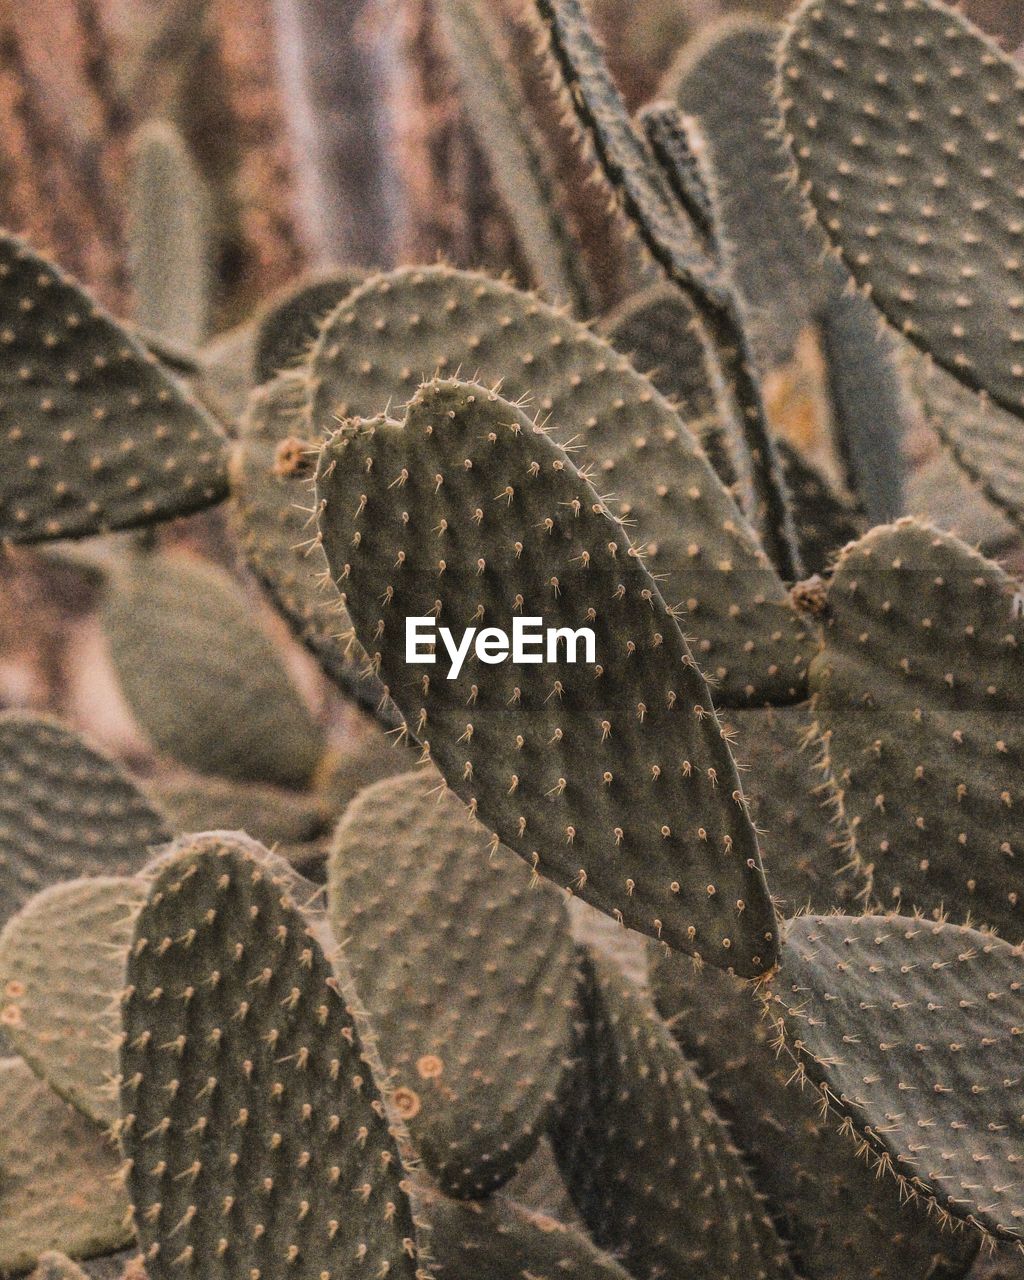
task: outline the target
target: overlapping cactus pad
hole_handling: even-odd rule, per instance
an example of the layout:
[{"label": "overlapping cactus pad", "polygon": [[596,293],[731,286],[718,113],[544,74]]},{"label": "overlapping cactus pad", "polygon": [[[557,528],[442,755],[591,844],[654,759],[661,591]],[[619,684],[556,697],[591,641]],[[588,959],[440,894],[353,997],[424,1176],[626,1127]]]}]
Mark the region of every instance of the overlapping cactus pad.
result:
[{"label": "overlapping cactus pad", "polygon": [[129,333],[114,322],[77,285],[15,237],[0,236],[0,385],[4,389],[0,430],[7,457],[0,497],[0,536],[19,542],[72,537],[146,524],[210,506],[226,495],[226,446],[215,424]]},{"label": "overlapping cactus pad", "polygon": [[[498,836],[535,868],[633,927],[745,975],[765,972],[774,961],[777,931],[744,798],[706,686],[674,619],[622,530],[568,456],[518,408],[477,384],[438,381],[421,389],[401,423],[384,418],[342,426],[321,454],[317,478],[318,520],[333,578],[348,600],[357,633],[395,701],[454,789]],[[544,617],[549,627],[594,628],[597,666],[563,663],[554,671],[468,663],[457,677],[406,662],[406,618],[434,615],[443,626],[508,625],[511,613]]]},{"label": "overlapping cactus pad", "polygon": [[1014,1240],[1024,1237],[1024,1202],[1020,1181],[1022,1093],[1019,1046],[1024,1013],[1020,949],[973,929],[894,916],[806,916],[788,924],[783,966],[767,991],[768,1007],[797,1063],[838,1115],[844,1117],[877,1157],[886,1176],[893,1173],[908,1189],[932,1197],[946,1212]]}]

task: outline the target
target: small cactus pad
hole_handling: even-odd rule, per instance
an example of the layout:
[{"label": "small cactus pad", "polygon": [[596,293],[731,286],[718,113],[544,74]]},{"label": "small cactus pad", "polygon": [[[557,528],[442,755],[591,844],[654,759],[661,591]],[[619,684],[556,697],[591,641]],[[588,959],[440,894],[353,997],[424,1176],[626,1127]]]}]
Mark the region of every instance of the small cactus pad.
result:
[{"label": "small cactus pad", "polygon": [[226,492],[225,444],[216,426],[146,350],[65,275],[14,237],[0,235],[0,360],[0,436],[6,455],[0,494],[0,538],[23,542],[92,535],[107,530],[150,524],[220,502]]},{"label": "small cactus pad", "polygon": [[783,147],[769,132],[778,113],[771,92],[775,69],[774,54],[781,30],[770,22],[748,16],[731,16],[711,26],[683,49],[663,80],[659,92],[700,122],[714,168],[719,217],[737,283],[750,309],[755,341],[770,367],[789,357],[801,331],[828,296],[831,278],[821,265],[821,245],[804,229],[800,198],[783,180],[788,165]]},{"label": "small cactus pad", "polygon": [[852,901],[861,884],[845,872],[850,858],[838,845],[833,808],[823,790],[819,758],[806,706],[729,711],[720,716],[738,768],[762,850],[768,883],[783,917],[809,907],[825,911]]},{"label": "small cactus pad", "polygon": [[[775,958],[775,923],[742,793],[705,684],[671,614],[623,532],[571,460],[519,409],[478,385],[441,381],[425,385],[409,405],[404,425],[386,419],[346,423],[322,450],[317,473],[318,521],[335,583],[345,591],[358,635],[414,734],[430,751],[449,783],[484,823],[537,870],[641,932],[747,975],[768,971]],[[429,668],[406,663],[406,618],[432,615],[459,634],[470,623],[511,628],[516,615],[541,618],[548,628],[590,628],[596,663],[561,661],[546,670],[510,664],[484,666],[474,655],[451,680],[442,664]]]},{"label": "small cactus pad", "polygon": [[552,1134],[561,1169],[580,1213],[598,1244],[614,1251],[637,1280],[698,1275],[704,1280],[729,1280],[741,1274],[754,1280],[792,1276],[786,1254],[706,1091],[644,993],[628,984],[616,968],[599,956],[584,959],[581,995],[583,1014],[576,1041],[577,1067],[565,1077]]},{"label": "small cactus pad", "polygon": [[1018,415],[1024,413],[1024,368],[1019,267],[1022,120],[1019,109],[1023,81],[1020,67],[956,11],[936,0],[804,0],[788,29],[781,53],[780,89],[785,126],[800,177],[821,222],[850,269],[891,323],[969,387],[988,391],[997,402]]},{"label": "small cactus pad", "polygon": [[157,338],[194,348],[204,340],[209,317],[211,276],[208,194],[179,129],[167,119],[151,119],[140,125],[133,138],[133,164],[130,178],[129,265],[135,303],[134,318],[137,325]]},{"label": "small cactus pad", "polygon": [[973,929],[897,916],[804,916],[788,924],[782,966],[765,992],[769,1010],[803,1072],[881,1161],[882,1170],[894,1173],[905,1186],[935,1200],[941,1209],[1000,1237],[1024,1238],[1024,1190],[1019,1176],[1024,1088],[1020,1068],[1020,1037],[1024,1016],[1021,949]]},{"label": "small cactus pad", "polygon": [[788,606],[785,589],[685,423],[645,376],[598,336],[533,297],[484,276],[436,267],[412,268],[373,278],[347,299],[325,327],[310,359],[312,438],[318,438],[346,416],[371,417],[408,402],[422,379],[436,372],[448,377],[460,369],[482,385],[500,385],[502,396],[552,424],[560,439],[574,438],[580,466],[592,465],[596,488],[614,491],[611,512],[625,519],[653,574],[664,575],[662,593],[669,602],[686,604],[686,632],[695,633],[694,652],[701,667],[714,681],[719,705],[793,700],[803,696],[806,662],[814,648],[808,627]]},{"label": "small cactus pad", "polygon": [[306,356],[316,337],[322,322],[359,284],[366,274],[356,268],[347,268],[301,284],[274,301],[260,316],[256,328],[253,370],[257,385],[269,382],[280,372],[291,368]]},{"label": "small cactus pad", "polygon": [[855,860],[879,904],[937,912],[945,908],[961,911],[1017,940],[1024,935],[1024,907],[1014,861],[1024,850],[1020,817],[1024,755],[1024,624],[1014,583],[1000,569],[952,537],[909,519],[875,530],[843,551],[828,591],[824,648],[811,665],[815,713]]},{"label": "small cactus pad", "polygon": [[393,1095],[425,1166],[449,1195],[479,1199],[507,1181],[536,1146],[567,1060],[575,1002],[575,958],[568,917],[560,892],[542,880],[531,886],[531,871],[510,851],[498,846],[433,772],[420,770],[370,786],[352,803],[337,830],[328,868],[329,917],[362,1001],[372,1015]]},{"label": "small cactus pad", "polygon": [[524,1280],[535,1277],[539,1280],[631,1280],[621,1265],[593,1244],[583,1231],[527,1209],[501,1195],[485,1201],[466,1203],[435,1196],[426,1199],[422,1211],[428,1229],[422,1236],[441,1275],[448,1280]]},{"label": "small cactus pad", "polygon": [[912,366],[913,385],[923,407],[925,421],[935,430],[969,480],[979,485],[986,498],[1005,513],[1020,528],[1024,527],[1024,437],[1019,418],[978,397],[933,364],[920,357]]},{"label": "small cactus pad", "polygon": [[570,305],[583,318],[591,313],[591,287],[581,263],[583,257],[560,207],[559,193],[551,178],[551,161],[546,157],[521,87],[508,67],[509,53],[503,46],[501,25],[478,0],[441,0],[437,7],[437,19],[458,73],[460,96],[475,135],[487,156],[489,173],[510,220],[537,287],[552,301]]},{"label": "small cactus pad", "polygon": [[298,787],[308,782],[324,751],[324,737],[295,687],[273,642],[254,619],[252,603],[234,579],[220,567],[187,554],[129,553],[110,577],[100,616],[117,675],[132,711],[155,747],[189,768],[239,780]]},{"label": "small cactus pad", "polygon": [[0,936],[0,1024],[14,1048],[55,1091],[99,1124],[112,1125],[119,1115],[116,1083],[120,1021],[117,993],[123,976],[136,913],[143,903],[144,887],[138,879],[98,877],[57,884],[35,896],[21,912],[8,921]]},{"label": "small cactus pad", "polygon": [[[380,706],[384,690],[368,671],[365,656],[352,635],[351,622],[329,575],[321,547],[316,544],[310,516],[311,500],[308,485],[323,436],[311,429],[302,412],[305,384],[297,374],[286,374],[254,392],[244,414],[230,464],[233,525],[249,565],[298,638],[310,649],[329,678],[370,710]],[[324,434],[337,425],[331,421]]]},{"label": "small cactus pad", "polygon": [[168,840],[167,824],[116,765],[69,730],[51,720],[12,711],[0,716],[0,923],[22,908],[35,892],[59,881],[92,874],[123,875],[144,865],[148,847]]},{"label": "small cactus pad", "polygon": [[693,423],[719,412],[718,396],[708,359],[707,341],[693,306],[676,287],[661,283],[632,296],[601,320],[600,330],[615,349],[628,356],[638,371],[646,375],[687,421]]},{"label": "small cactus pad", "polygon": [[29,1270],[43,1253],[56,1249],[79,1258],[108,1253],[130,1244],[134,1232],[128,1224],[128,1204],[118,1176],[121,1161],[116,1149],[100,1129],[59,1098],[20,1058],[0,1059],[0,1251],[0,1276]]},{"label": "small cactus pad", "polygon": [[129,1188],[150,1280],[193,1276],[229,1280],[286,1275],[302,1280],[385,1275],[413,1280],[416,1270],[411,1213],[402,1185],[403,1169],[358,1033],[321,946],[319,924],[296,905],[291,894],[313,891],[258,846],[231,837],[196,837],[163,860],[137,923],[123,1004],[121,1140],[130,1163]]},{"label": "small cactus pad", "polygon": [[674,955],[655,943],[649,978],[657,1009],[669,1025],[683,1053],[707,1083],[711,1100],[727,1126],[782,1236],[788,1243],[795,1271],[806,1280],[849,1280],[851,1257],[862,1280],[931,1280],[940,1275],[948,1280],[967,1272],[981,1242],[976,1232],[944,1230],[919,1201],[906,1202],[893,1182],[881,1179],[821,1114],[816,1093],[787,1086],[793,1067],[788,1057],[779,1058],[771,1024],[762,1017],[759,1002],[749,985],[722,973],[696,969],[687,958]]}]

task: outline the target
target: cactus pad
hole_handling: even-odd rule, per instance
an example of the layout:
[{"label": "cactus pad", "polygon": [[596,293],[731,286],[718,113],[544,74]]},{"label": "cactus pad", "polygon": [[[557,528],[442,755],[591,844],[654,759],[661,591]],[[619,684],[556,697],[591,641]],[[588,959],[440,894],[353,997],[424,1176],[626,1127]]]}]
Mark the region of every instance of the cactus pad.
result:
[{"label": "cactus pad", "polygon": [[969,387],[990,392],[995,401],[1019,415],[1024,412],[1024,369],[1019,268],[1022,125],[1018,106],[1022,83],[1020,67],[953,9],[937,0],[805,0],[794,16],[781,51],[780,89],[785,125],[800,177],[821,222],[852,272],[891,323]]},{"label": "cactus pad", "polygon": [[332,272],[318,279],[304,283],[273,302],[261,315],[256,327],[253,371],[256,384],[268,383],[281,371],[289,369],[305,357],[314,341],[323,320],[364,279],[365,273],[355,267]]},{"label": "cactus pad", "polygon": [[366,659],[352,633],[351,622],[330,576],[311,523],[311,498],[307,485],[322,436],[310,427],[302,411],[305,384],[297,374],[281,376],[252,395],[240,425],[240,435],[230,462],[234,527],[249,565],[298,638],[310,649],[327,675],[369,710],[381,707],[383,689],[368,670]]},{"label": "cactus pad", "polygon": [[473,820],[451,791],[437,795],[438,775],[423,770],[377,783],[354,800],[338,828],[330,858],[328,884],[330,918],[361,999],[373,1016],[380,1052],[418,1154],[448,1195],[481,1198],[508,1180],[536,1146],[568,1056],[575,999],[575,962],[567,912],[559,892],[542,880],[532,887],[530,870],[506,848],[494,849],[490,833]]},{"label": "cactus pad", "polygon": [[591,464],[597,488],[615,492],[611,512],[625,518],[653,573],[665,576],[661,591],[670,603],[685,602],[687,633],[695,633],[694,652],[703,670],[715,681],[719,704],[745,705],[763,701],[791,701],[803,696],[804,671],[813,644],[805,623],[789,609],[784,586],[768,564],[752,532],[678,414],[628,360],[586,329],[533,297],[479,275],[436,267],[412,268],[373,278],[346,300],[323,331],[309,362],[311,437],[318,438],[345,416],[371,417],[408,401],[424,377],[465,375],[486,386],[500,384],[502,396],[552,424],[559,437],[580,445],[579,465]]},{"label": "cactus pad", "polygon": [[1022,1098],[1019,1043],[1024,1007],[1021,991],[1021,949],[972,929],[896,916],[806,916],[788,924],[781,968],[766,992],[767,1004],[800,1068],[881,1162],[882,1169],[894,1173],[909,1191],[919,1191],[957,1219],[961,1217],[995,1235],[1020,1240],[1024,1235],[1024,1197],[1019,1177]]},{"label": "cactus pad", "polygon": [[707,1083],[712,1102],[729,1129],[783,1239],[787,1240],[796,1272],[809,1280],[848,1280],[851,1257],[856,1259],[857,1274],[868,1280],[951,1278],[966,1273],[981,1244],[976,1232],[944,1230],[919,1202],[905,1203],[892,1181],[880,1181],[851,1144],[836,1136],[833,1125],[821,1117],[816,1094],[786,1086],[793,1069],[788,1057],[779,1058],[772,1031],[750,986],[723,973],[696,970],[688,960],[652,944],[651,988],[659,1012],[669,1025],[683,1053]]},{"label": "cactus pad", "polygon": [[424,1238],[441,1274],[449,1280],[523,1280],[527,1277],[557,1277],[563,1280],[631,1280],[622,1266],[592,1243],[584,1232],[528,1209],[500,1195],[483,1202],[456,1202],[437,1195],[425,1201],[423,1213],[428,1229]]},{"label": "cactus pad", "polygon": [[155,747],[188,767],[238,780],[302,787],[309,780],[324,751],[324,736],[296,689],[273,642],[254,619],[252,604],[232,577],[219,567],[190,555],[129,554],[111,575],[100,615],[115,668],[129,706]]},{"label": "cactus pad", "polygon": [[148,847],[170,838],[165,821],[114,763],[87,745],[77,735],[52,720],[9,711],[0,717],[0,922],[21,909],[34,893],[59,881],[92,874],[122,875],[138,869],[146,860]]},{"label": "cactus pad", "polygon": [[117,999],[136,917],[145,890],[135,878],[96,877],[57,884],[37,895],[0,932],[0,1023],[16,1051],[60,1095],[98,1123],[110,1126],[118,1117],[117,1083],[120,1020]]},{"label": "cactus pad", "polygon": [[879,903],[936,912],[955,907],[1017,939],[1024,935],[1024,913],[1014,861],[1024,848],[1020,833],[1021,771],[1024,760],[1024,625],[1009,576],[955,538],[908,519],[876,530],[843,551],[830,586],[824,649],[811,665],[815,713],[856,862]]},{"label": "cactus pad", "polygon": [[42,1253],[56,1249],[79,1258],[109,1253],[131,1243],[133,1232],[127,1223],[128,1204],[117,1174],[121,1163],[118,1153],[100,1129],[59,1098],[20,1058],[0,1060],[0,1173],[0,1275],[14,1274],[30,1269]]},{"label": "cactus pad", "polygon": [[225,444],[214,423],[145,349],[65,275],[14,237],[0,236],[0,312],[6,318],[0,332],[0,434],[5,450],[4,478],[0,490],[0,537],[20,543],[82,536],[164,520],[212,505],[226,496]]},{"label": "cactus pad", "polygon": [[636,1280],[655,1280],[663,1276],[699,1275],[705,1280],[736,1277],[788,1277],[792,1275],[783,1247],[706,1092],[645,995],[629,984],[609,962],[593,955],[585,960],[581,989],[583,1017],[576,1040],[577,1068],[566,1076],[552,1134],[559,1163],[576,1205],[598,1244],[616,1252]]},{"label": "cactus pad", "polygon": [[[357,632],[413,732],[429,749],[451,786],[493,831],[538,870],[638,930],[745,974],[765,972],[775,960],[775,925],[745,804],[708,690],[659,592],[603,503],[563,451],[519,409],[478,385],[439,381],[420,388],[402,424],[385,419],[345,424],[321,452],[316,483],[320,529],[335,582],[345,591]],[[561,662],[547,671],[469,661],[455,679],[443,669],[405,664],[405,618],[432,615],[460,630],[472,621],[511,628],[514,613],[541,617],[547,627],[592,628],[597,665]]]},{"label": "cactus pad", "polygon": [[253,1274],[343,1278],[362,1268],[368,1276],[415,1277],[412,1215],[402,1186],[403,1168],[357,1031],[321,946],[319,924],[296,905],[291,895],[312,892],[278,860],[240,839],[210,835],[183,845],[159,866],[137,924],[123,1006],[124,1029],[121,1139],[130,1163],[129,1187],[150,1280],[192,1275],[247,1280]]}]

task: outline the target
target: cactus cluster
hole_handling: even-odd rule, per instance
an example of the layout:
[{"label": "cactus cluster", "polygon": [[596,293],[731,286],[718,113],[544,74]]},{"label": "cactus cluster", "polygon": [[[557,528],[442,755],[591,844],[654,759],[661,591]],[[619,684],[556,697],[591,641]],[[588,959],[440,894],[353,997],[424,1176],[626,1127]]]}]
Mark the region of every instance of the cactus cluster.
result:
[{"label": "cactus cluster", "polygon": [[[14,554],[88,578],[109,696],[122,700],[134,734],[119,755],[47,715],[7,710],[0,726],[0,1276],[174,1280],[660,1280],[691,1275],[709,1280],[956,1280],[992,1251],[1012,1276],[1024,1238],[1024,889],[1024,588],[1020,585],[1024,407],[1020,169],[1024,74],[943,0],[804,0],[784,26],[734,18],[679,54],[653,103],[628,112],[578,0],[534,0],[539,61],[631,240],[636,291],[602,316],[522,81],[495,16],[473,0],[434,0],[441,30],[535,289],[444,263],[330,272],[271,299],[241,328],[208,344],[203,198],[183,140],[163,121],[139,139],[132,244],[141,328],[116,320],[22,239],[0,235],[0,530]],[[962,481],[1000,510],[1001,565],[957,535]],[[929,424],[951,463],[929,489],[914,470],[914,439]],[[546,662],[507,651],[516,619],[543,621]],[[807,411],[782,409],[795,386]]]}]

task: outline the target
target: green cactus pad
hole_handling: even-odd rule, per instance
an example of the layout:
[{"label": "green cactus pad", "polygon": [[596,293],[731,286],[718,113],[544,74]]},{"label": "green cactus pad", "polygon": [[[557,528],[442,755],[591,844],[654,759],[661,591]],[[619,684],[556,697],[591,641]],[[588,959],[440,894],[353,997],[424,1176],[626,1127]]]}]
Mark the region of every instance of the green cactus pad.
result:
[{"label": "green cactus pad", "polygon": [[1022,1095],[1019,1040],[1024,1019],[1020,949],[973,929],[897,916],[805,916],[788,924],[781,969],[765,992],[769,1010],[802,1072],[880,1161],[881,1171],[895,1174],[905,1188],[935,1200],[941,1210],[996,1235],[1019,1240],[1024,1236],[1024,1194],[1018,1174],[1021,1159]]},{"label": "green cactus pad", "polygon": [[715,173],[718,215],[729,249],[730,265],[750,310],[755,340],[770,366],[787,360],[802,329],[825,302],[831,289],[830,277],[821,264],[823,245],[805,230],[799,196],[783,181],[788,161],[778,139],[770,136],[772,120],[777,113],[770,93],[775,71],[774,54],[781,30],[769,21],[740,15],[718,21],[685,46],[661,83],[660,93],[700,122]]},{"label": "green cactus pad", "polygon": [[1019,813],[1024,797],[1020,779],[1024,756],[1024,621],[1015,600],[1016,586],[1004,572],[953,537],[910,520],[877,529],[843,551],[829,589],[824,649],[811,665],[814,709],[829,761],[829,770],[849,834],[852,853],[876,899],[884,906],[965,912],[1016,939],[1024,935],[1024,908],[1014,861],[1023,849]]},{"label": "green cactus pad", "polygon": [[150,1280],[194,1275],[246,1279],[256,1273],[302,1278],[386,1275],[411,1279],[416,1275],[414,1232],[399,1155],[356,1027],[321,945],[322,925],[293,901],[313,889],[259,847],[236,838],[211,835],[184,844],[157,866],[146,906],[138,917],[123,1005],[121,1140],[130,1163],[129,1187]]},{"label": "green cactus pad", "polygon": [[661,591],[670,603],[686,602],[686,632],[695,634],[694,655],[715,684],[719,704],[791,701],[804,696],[804,669],[813,645],[808,627],[789,607],[783,584],[768,564],[752,532],[681,419],[646,377],[639,375],[625,358],[588,330],[529,295],[479,275],[436,267],[407,269],[371,279],[332,316],[312,354],[309,366],[311,429],[306,438],[317,438],[347,416],[370,417],[409,401],[423,377],[462,373],[487,386],[500,384],[502,396],[552,424],[559,437],[580,445],[579,465],[592,464],[596,488],[614,491],[613,513],[625,518],[653,573],[665,576]]},{"label": "green cactus pad", "polygon": [[[345,590],[356,628],[414,735],[428,747],[451,786],[498,836],[537,870],[638,930],[749,976],[770,969],[775,956],[775,922],[765,888],[755,836],[707,687],[655,585],[603,503],[563,451],[518,408],[476,384],[438,381],[420,388],[403,425],[386,419],[344,425],[321,452],[316,483],[320,530],[335,582]],[[471,621],[510,628],[519,612],[551,627],[591,627],[597,665],[562,662],[546,671],[468,661],[459,675],[405,663],[407,617],[434,615],[459,631]]]},{"label": "green cactus pad", "polygon": [[557,1157],[578,1209],[598,1245],[613,1250],[636,1280],[656,1280],[664,1276],[700,1275],[703,1279],[790,1277],[792,1273],[783,1247],[705,1090],[644,993],[628,984],[615,967],[596,955],[585,959],[580,995],[585,1015],[577,1031],[577,1067],[563,1081],[560,1105],[551,1129]]},{"label": "green cactus pad", "polygon": [[325,317],[365,279],[365,273],[354,267],[337,270],[288,290],[283,296],[274,299],[260,316],[256,327],[253,372],[257,385],[269,382],[280,372],[291,368],[306,356]]},{"label": "green cactus pad", "polygon": [[850,1144],[837,1136],[833,1125],[821,1117],[817,1094],[788,1086],[793,1062],[778,1055],[772,1031],[750,986],[723,973],[696,970],[690,961],[652,943],[651,988],[658,1009],[685,1055],[708,1086],[711,1100],[739,1148],[782,1238],[787,1240],[796,1272],[807,1280],[849,1280],[852,1258],[863,1280],[950,1278],[965,1275],[979,1249],[977,1232],[948,1232],[919,1202],[905,1203],[892,1181],[881,1181]]},{"label": "green cactus pad", "polygon": [[360,997],[374,1018],[378,1047],[417,1152],[447,1194],[470,1199],[487,1195],[512,1177],[537,1144],[568,1057],[575,1000],[574,948],[562,895],[543,881],[531,886],[531,871],[470,817],[462,803],[433,771],[421,771],[382,781],[364,791],[349,807],[335,835],[328,872],[329,915]]},{"label": "green cactus pad", "polygon": [[1018,415],[1024,412],[1024,336],[1017,316],[1022,306],[1019,265],[1022,126],[1018,106],[1022,83],[1020,67],[951,7],[936,0],[805,0],[793,18],[781,50],[780,89],[785,126],[800,177],[821,222],[852,272],[890,322],[969,387],[989,392],[995,401]]},{"label": "green cactus pad", "polygon": [[725,712],[721,718],[728,736],[761,845],[769,886],[783,917],[809,907],[824,911],[852,902],[860,886],[847,872],[849,858],[839,845],[833,807],[823,792],[823,780],[807,707],[771,708]]},{"label": "green cactus pad", "polygon": [[423,1213],[427,1228],[423,1238],[441,1274],[449,1280],[523,1280],[527,1277],[545,1280],[549,1277],[568,1280],[631,1280],[628,1274],[618,1262],[595,1246],[583,1231],[529,1210],[501,1195],[486,1201],[467,1203],[434,1196],[424,1202]]},{"label": "green cactus pad", "polygon": [[982,399],[962,386],[942,370],[922,358],[913,362],[911,374],[914,389],[922,405],[925,420],[937,433],[968,480],[979,486],[984,496],[1014,522],[1018,529],[1024,528],[1024,437],[1019,418]]},{"label": "green cactus pad", "polygon": [[100,1129],[59,1098],[20,1058],[0,1060],[0,1230],[0,1274],[7,1275],[30,1270],[42,1254],[55,1249],[79,1258],[112,1252],[131,1243],[133,1233],[128,1221],[128,1202],[118,1177],[121,1161],[116,1149]]},{"label": "green cactus pad", "polygon": [[226,446],[215,424],[146,350],[64,274],[13,236],[0,236],[0,376],[0,435],[5,451],[4,479],[0,485],[0,538],[27,542],[92,535],[108,530],[149,524],[210,506],[226,496]]},{"label": "green cactus pad", "polygon": [[156,748],[190,768],[238,780],[263,782],[284,786],[302,786],[310,779],[324,751],[324,737],[290,678],[275,645],[254,619],[252,603],[233,578],[218,566],[189,555],[132,553],[119,562],[111,576],[101,609],[101,620],[117,675],[132,712]]},{"label": "green cactus pad", "polygon": [[151,119],[140,126],[133,138],[133,164],[130,178],[129,255],[130,273],[135,302],[134,320],[141,328],[170,342],[194,348],[204,340],[209,317],[211,277],[208,194],[177,126],[165,119]]},{"label": "green cactus pad", "polygon": [[477,0],[443,0],[437,7],[437,19],[458,73],[459,89],[469,122],[486,155],[490,175],[511,222],[538,289],[552,301],[570,305],[575,313],[585,318],[592,313],[592,288],[581,265],[582,255],[561,210],[558,193],[520,85],[508,69],[509,52],[504,47],[499,24]]},{"label": "green cactus pad", "polygon": [[697,422],[720,412],[708,355],[707,342],[692,304],[673,285],[661,284],[652,286],[629,298],[600,321],[599,330],[616,350],[626,355],[637,370],[646,376],[688,422]]},{"label": "green cactus pad", "polygon": [[95,877],[55,885],[35,896],[21,912],[8,921],[0,936],[0,1023],[15,1050],[61,1096],[99,1124],[112,1125],[118,1117],[117,1079],[120,1020],[117,999],[131,942],[135,917],[142,904],[145,888],[134,878]]},{"label": "green cactus pad", "polygon": [[302,411],[305,385],[300,375],[292,374],[279,377],[253,394],[242,419],[230,466],[234,531],[251,568],[298,638],[310,649],[329,678],[367,709],[380,713],[385,692],[369,670],[366,657],[353,636],[351,622],[331,578],[311,520],[312,498],[308,486],[321,440],[336,424],[332,421],[322,434],[310,428]]},{"label": "green cactus pad", "polygon": [[0,714],[0,923],[16,912],[38,891],[61,880],[95,874],[122,875],[140,868],[147,859],[147,849],[170,838],[165,821],[114,763],[55,721],[17,712]]}]

